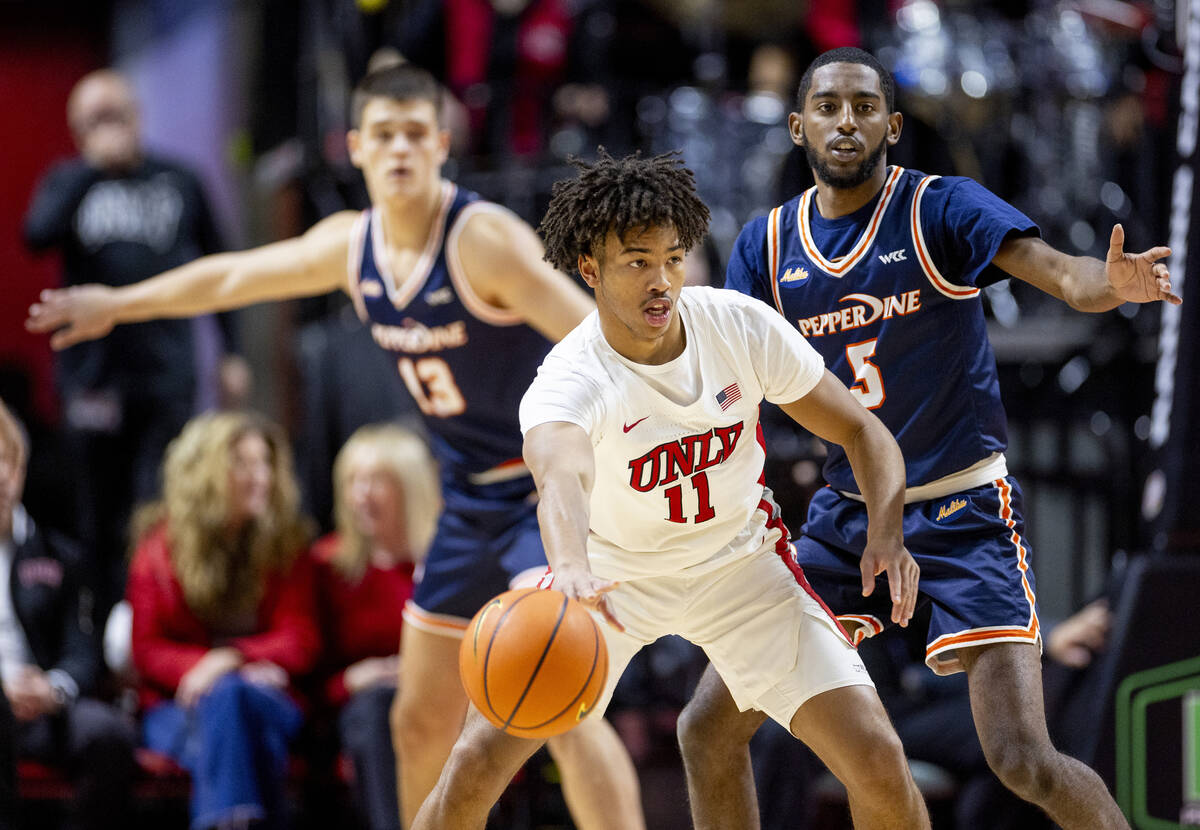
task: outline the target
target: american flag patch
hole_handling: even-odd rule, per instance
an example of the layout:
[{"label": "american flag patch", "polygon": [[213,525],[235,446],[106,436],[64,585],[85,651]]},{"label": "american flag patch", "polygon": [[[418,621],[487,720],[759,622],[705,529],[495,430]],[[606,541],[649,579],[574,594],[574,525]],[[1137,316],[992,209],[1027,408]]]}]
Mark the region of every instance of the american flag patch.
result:
[{"label": "american flag patch", "polygon": [[734,382],[716,394],[716,399],[723,412],[736,402],[741,399],[741,393],[738,384]]}]

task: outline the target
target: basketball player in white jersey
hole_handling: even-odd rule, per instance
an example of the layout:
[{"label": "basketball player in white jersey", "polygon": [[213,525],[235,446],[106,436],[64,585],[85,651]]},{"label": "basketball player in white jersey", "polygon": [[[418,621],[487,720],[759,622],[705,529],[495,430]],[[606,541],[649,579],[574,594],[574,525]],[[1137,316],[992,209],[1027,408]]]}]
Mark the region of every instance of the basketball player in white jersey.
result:
[{"label": "basketball player in white jersey", "polygon": [[[695,193],[692,174],[673,155],[615,160],[603,153],[595,164],[579,163],[580,177],[558,183],[542,225],[549,261],[561,269],[576,266],[596,296],[598,309],[551,351],[520,405],[525,457],[538,485],[540,526],[551,570],[544,582],[602,613],[610,669],[606,688],[589,717],[601,715],[626,664],[641,647],[667,634],[678,634],[703,647],[742,708],[760,708],[810,746],[846,785],[855,821],[862,827],[910,830],[929,824],[897,738],[857,652],[795,565],[777,507],[762,482],[765,454],[758,426],[759,403],[769,399],[814,433],[843,446],[863,486],[872,521],[867,556],[873,575],[886,571],[897,619],[911,617],[918,573],[899,532],[905,467],[897,445],[881,422],[856,402],[803,337],[767,306],[723,289],[684,288],[683,255],[703,238],[709,213]],[[417,816],[415,828],[480,828],[510,777],[540,743],[501,733],[474,708],[436,786]]]},{"label": "basketball player in white jersey", "polygon": [[[402,676],[393,710],[393,739],[398,755],[399,797],[404,827],[433,786],[462,725],[468,702],[456,668],[460,636],[477,608],[526,572],[541,574],[546,563],[527,498],[534,488],[524,465],[501,463],[520,455],[521,439],[515,418],[519,398],[545,352],[592,309],[585,291],[541,260],[542,247],[533,229],[508,211],[481,201],[441,177],[450,142],[440,117],[442,90],[428,73],[410,64],[371,72],[356,88],[348,143],[352,161],[361,168],[373,206],[368,215],[348,210],[328,216],[302,236],[246,251],[205,257],[147,280],[118,288],[88,284],[46,293],[31,309],[28,329],[54,333],[50,343],[57,349],[107,334],[116,324],[235,308],[257,302],[346,291],[371,320],[376,341],[396,354],[401,377],[421,406],[442,472],[444,509],[435,543],[430,555],[420,589],[427,598],[419,607],[406,607],[401,639]],[[644,826],[635,769],[617,734],[599,717],[548,746],[561,770],[565,797],[580,830],[637,830]],[[512,516],[503,533],[478,518]]]}]

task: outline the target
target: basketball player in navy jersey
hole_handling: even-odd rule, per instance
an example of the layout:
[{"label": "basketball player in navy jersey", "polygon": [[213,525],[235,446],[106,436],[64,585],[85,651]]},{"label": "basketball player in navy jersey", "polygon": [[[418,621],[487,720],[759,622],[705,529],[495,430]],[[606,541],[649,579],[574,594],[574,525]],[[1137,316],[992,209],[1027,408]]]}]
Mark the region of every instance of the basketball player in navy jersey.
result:
[{"label": "basketball player in navy jersey", "polygon": [[[369,75],[356,88],[348,144],[352,162],[362,169],[373,207],[364,213],[343,211],[324,219],[300,237],[241,252],[206,257],[137,284],[119,288],[91,285],[46,292],[30,310],[29,329],[53,333],[50,344],[57,349],[106,334],[115,324],[234,308],[257,302],[346,290],[380,346],[396,354],[398,373],[422,411],[442,473],[444,508],[421,581],[404,614],[401,680],[393,713],[401,808],[405,827],[432,788],[461,728],[468,703],[457,672],[458,644],[469,620],[489,598],[526,578],[533,584],[547,566],[536,520],[533,480],[523,462],[517,414],[520,398],[549,349],[594,307],[583,290],[542,261],[542,245],[533,230],[513,214],[441,178],[440,170],[448,155],[449,135],[440,122],[441,90],[429,74],[409,65],[385,68]],[[578,827],[626,830],[643,827],[636,772],[615,731],[603,719],[593,720],[548,744],[563,773],[563,790]]]},{"label": "basketball player in navy jersey", "polygon": [[[1042,700],[1039,626],[1019,489],[1005,469],[1005,420],[979,293],[982,286],[1011,274],[1081,310],[1101,313],[1125,302],[1181,301],[1172,292],[1162,246],[1134,256],[1123,252],[1123,229],[1114,227],[1106,262],[1063,254],[1041,241],[1035,223],[970,179],[932,176],[886,165],[887,148],[900,138],[902,116],[893,109],[893,79],[874,57],[859,49],[838,49],[821,55],[804,74],[789,125],[793,142],[806,151],[817,185],[743,228],[729,264],[726,285],[769,303],[802,333],[864,406],[875,412],[895,435],[906,460],[904,542],[920,566],[920,598],[932,606],[925,661],[939,675],[966,670],[977,731],[990,767],[1011,791],[1040,807],[1066,830],[1127,827],[1125,820],[1099,777],[1085,765],[1057,752],[1048,739]],[[829,485],[815,495],[795,554],[811,584],[858,640],[880,632],[888,622],[908,624],[898,601],[873,590],[877,576],[860,563],[867,521],[860,489],[840,448],[830,444],[824,472]],[[765,716],[739,710],[711,667],[678,723],[696,828],[757,827],[758,821],[747,744]]]}]

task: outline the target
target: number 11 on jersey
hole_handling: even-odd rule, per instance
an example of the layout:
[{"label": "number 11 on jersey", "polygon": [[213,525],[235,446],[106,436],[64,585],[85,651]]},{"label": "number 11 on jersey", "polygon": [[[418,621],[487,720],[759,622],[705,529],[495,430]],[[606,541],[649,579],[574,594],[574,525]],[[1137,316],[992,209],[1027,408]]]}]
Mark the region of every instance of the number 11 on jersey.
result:
[{"label": "number 11 on jersey", "polygon": [[[710,503],[709,486],[706,472],[699,472],[689,478],[697,497],[698,507],[697,512],[692,520],[696,523],[701,523],[715,517],[715,512]],[[668,500],[669,510],[668,521],[676,523],[685,523],[689,520],[683,516],[683,484],[678,484],[668,488],[664,492],[664,497]]]}]

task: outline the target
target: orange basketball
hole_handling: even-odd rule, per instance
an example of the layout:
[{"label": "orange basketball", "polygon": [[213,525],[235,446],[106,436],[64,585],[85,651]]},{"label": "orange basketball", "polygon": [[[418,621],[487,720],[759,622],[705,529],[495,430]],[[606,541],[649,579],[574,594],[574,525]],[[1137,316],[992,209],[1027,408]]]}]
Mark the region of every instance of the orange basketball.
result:
[{"label": "orange basketball", "polygon": [[525,738],[547,738],[571,729],[595,706],[605,686],[608,664],[607,651],[597,624],[585,607],[558,591],[526,588],[507,591],[487,603],[472,619],[460,647],[459,662],[461,679],[473,704],[497,727],[508,734]]}]

